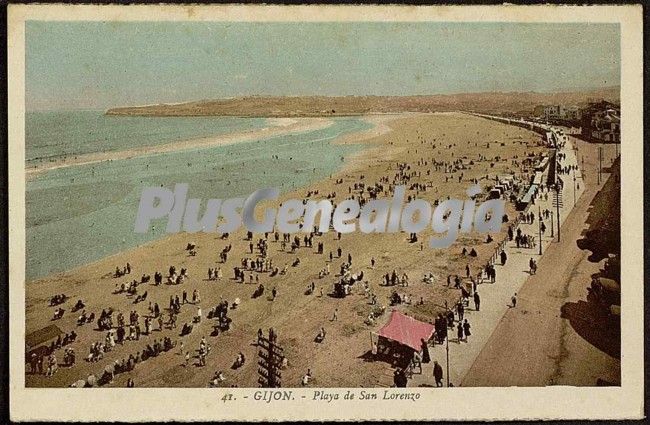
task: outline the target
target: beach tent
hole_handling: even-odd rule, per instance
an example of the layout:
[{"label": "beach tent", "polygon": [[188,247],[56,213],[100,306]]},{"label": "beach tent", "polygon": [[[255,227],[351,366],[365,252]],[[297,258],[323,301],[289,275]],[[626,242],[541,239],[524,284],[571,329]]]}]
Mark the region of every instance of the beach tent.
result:
[{"label": "beach tent", "polygon": [[508,189],[511,189],[514,183],[514,177],[510,175],[506,175],[498,178],[498,183],[503,186],[504,186]]},{"label": "beach tent", "polygon": [[517,207],[517,210],[524,210],[527,206],[532,200],[533,195],[535,194],[538,188],[538,184],[531,184],[531,185],[525,195],[519,199],[518,199],[516,207]]},{"label": "beach tent", "polygon": [[378,331],[378,335],[401,344],[409,347],[419,352],[421,349],[421,340],[429,341],[434,331],[434,325],[424,322],[419,321],[393,309],[389,322]]},{"label": "beach tent", "polygon": [[63,333],[57,325],[50,325],[38,330],[31,333],[26,336],[25,341],[26,351],[28,352],[32,350],[40,345],[50,341],[51,340],[56,338]]}]

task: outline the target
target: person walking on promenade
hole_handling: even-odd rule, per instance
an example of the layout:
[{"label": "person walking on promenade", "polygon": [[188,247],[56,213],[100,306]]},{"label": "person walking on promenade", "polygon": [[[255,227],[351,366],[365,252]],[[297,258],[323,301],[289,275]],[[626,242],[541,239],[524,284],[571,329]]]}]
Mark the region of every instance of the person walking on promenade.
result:
[{"label": "person walking on promenade", "polygon": [[422,363],[428,363],[431,361],[428,346],[426,341],[422,338],[421,340],[422,358]]},{"label": "person walking on promenade", "polygon": [[465,338],[465,342],[468,342],[468,338],[471,334],[470,329],[471,327],[467,319],[465,319],[463,325],[463,329]]},{"label": "person walking on promenade", "polygon": [[516,307],[517,299],[517,293],[516,293],[512,296],[511,301],[511,308],[515,308]]},{"label": "person walking on promenade", "polygon": [[501,251],[500,256],[501,264],[503,267],[506,263],[507,259],[507,255],[505,251]]},{"label": "person walking on promenade", "polygon": [[463,323],[459,321],[457,327],[457,334],[458,342],[460,345],[460,342],[464,340],[464,332]]},{"label": "person walking on promenade", "polygon": [[476,311],[480,311],[480,297],[478,292],[474,292],[474,297],[475,309]]},{"label": "person walking on promenade", "polygon": [[433,375],[436,383],[436,387],[443,387],[442,378],[443,380],[443,370],[440,364],[436,361],[434,361]]}]

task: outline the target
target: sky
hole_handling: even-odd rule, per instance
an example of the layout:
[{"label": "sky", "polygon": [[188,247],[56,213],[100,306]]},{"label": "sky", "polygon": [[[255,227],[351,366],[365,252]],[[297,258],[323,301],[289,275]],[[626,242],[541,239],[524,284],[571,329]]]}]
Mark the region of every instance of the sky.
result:
[{"label": "sky", "polygon": [[620,33],[618,24],[446,23],[442,22],[396,23],[341,22],[303,23],[183,22],[73,22],[27,21],[26,27],[26,110],[103,109],[119,106],[178,102],[250,95],[296,96],[301,95],[421,95],[505,91],[531,91],[546,92],[598,88],[620,84]]}]

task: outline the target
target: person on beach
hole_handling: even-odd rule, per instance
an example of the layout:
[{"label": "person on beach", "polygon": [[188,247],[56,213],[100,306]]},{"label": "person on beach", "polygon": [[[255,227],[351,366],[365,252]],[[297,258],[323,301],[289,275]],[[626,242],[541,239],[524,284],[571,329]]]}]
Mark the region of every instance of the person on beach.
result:
[{"label": "person on beach", "polygon": [[308,369],[306,374],[302,376],[301,382],[302,386],[307,386],[312,378],[311,370],[309,369]]},{"label": "person on beach", "polygon": [[55,355],[53,351],[49,356],[48,359],[48,365],[46,373],[46,376],[49,377],[53,376],[57,371],[58,369],[57,360]]},{"label": "person on beach", "polygon": [[405,373],[404,372],[402,368],[395,370],[394,375],[394,383],[395,387],[402,388],[407,387],[408,378],[407,378]]}]

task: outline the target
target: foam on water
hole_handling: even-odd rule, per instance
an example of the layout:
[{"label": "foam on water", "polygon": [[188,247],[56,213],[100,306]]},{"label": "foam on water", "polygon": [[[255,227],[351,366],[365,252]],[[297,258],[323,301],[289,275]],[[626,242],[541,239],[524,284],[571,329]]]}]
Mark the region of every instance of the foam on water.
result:
[{"label": "foam on water", "polygon": [[108,152],[162,144],[178,141],[237,132],[242,130],[259,129],[275,123],[263,118],[213,117],[158,117],[112,116],[106,115],[101,111],[50,111],[46,112],[27,112],[26,117],[26,157],[28,165],[63,157],[98,152]]}]

